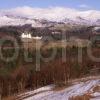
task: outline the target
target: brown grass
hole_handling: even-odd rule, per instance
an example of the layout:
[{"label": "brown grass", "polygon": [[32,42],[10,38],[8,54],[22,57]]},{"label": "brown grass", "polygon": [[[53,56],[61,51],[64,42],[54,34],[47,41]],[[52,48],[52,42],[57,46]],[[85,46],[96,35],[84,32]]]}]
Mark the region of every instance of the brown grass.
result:
[{"label": "brown grass", "polygon": [[16,100],[16,97],[14,96],[9,96],[7,97],[1,99],[3,100]]},{"label": "brown grass", "polygon": [[56,87],[52,90],[55,91],[61,91],[67,88],[67,86],[62,86],[64,87]]},{"label": "brown grass", "polygon": [[83,94],[85,95],[73,97],[68,100],[89,100],[93,97],[89,94]]},{"label": "brown grass", "polygon": [[57,83],[56,84],[56,85],[54,89],[52,90],[55,91],[61,91],[67,88],[73,84],[69,83],[65,84],[64,82],[59,82]]},{"label": "brown grass", "polygon": [[93,88],[93,92],[100,92],[100,86],[97,86]]}]

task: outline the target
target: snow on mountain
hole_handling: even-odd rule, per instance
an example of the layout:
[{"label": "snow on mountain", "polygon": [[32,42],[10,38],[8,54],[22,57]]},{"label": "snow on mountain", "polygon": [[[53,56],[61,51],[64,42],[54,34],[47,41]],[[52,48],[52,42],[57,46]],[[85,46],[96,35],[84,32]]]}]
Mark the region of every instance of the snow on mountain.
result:
[{"label": "snow on mountain", "polygon": [[18,18],[13,17],[9,17],[4,15],[5,16],[0,16],[0,26],[7,26],[11,25],[16,26],[20,25],[21,26],[26,24],[30,24],[34,27],[42,27],[42,24],[39,22],[31,19],[27,19],[18,17]]},{"label": "snow on mountain", "polygon": [[100,21],[98,23],[98,19],[99,21],[100,19],[100,11],[93,10],[83,11],[69,8],[59,7],[43,8],[33,8],[25,6],[26,7],[20,7],[12,9],[4,10],[0,10],[0,26],[9,25],[17,25],[32,24],[33,27],[38,27],[36,26],[40,27],[44,25],[39,21],[33,20],[36,19],[42,20],[44,19],[50,21],[62,22],[64,21],[65,23],[70,22],[70,23],[73,22],[80,24],[86,24],[84,23],[88,24],[92,24],[95,23],[96,25],[96,23],[100,24]]}]

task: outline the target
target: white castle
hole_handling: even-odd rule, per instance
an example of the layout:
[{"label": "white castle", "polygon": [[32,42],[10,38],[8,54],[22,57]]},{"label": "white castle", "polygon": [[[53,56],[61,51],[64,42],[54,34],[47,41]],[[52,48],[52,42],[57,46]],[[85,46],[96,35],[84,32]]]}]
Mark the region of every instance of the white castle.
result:
[{"label": "white castle", "polygon": [[40,38],[39,36],[33,37],[32,36],[29,32],[29,34],[23,33],[22,32],[21,38],[34,39],[38,40],[42,39],[42,35]]}]

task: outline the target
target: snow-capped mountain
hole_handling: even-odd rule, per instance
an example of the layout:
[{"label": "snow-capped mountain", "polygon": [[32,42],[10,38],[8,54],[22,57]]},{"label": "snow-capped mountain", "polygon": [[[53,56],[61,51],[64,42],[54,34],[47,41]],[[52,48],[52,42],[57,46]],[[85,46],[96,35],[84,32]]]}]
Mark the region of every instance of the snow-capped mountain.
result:
[{"label": "snow-capped mountain", "polygon": [[42,24],[38,21],[31,19],[26,18],[14,17],[9,17],[5,15],[4,16],[0,16],[0,26],[10,26],[8,25],[16,26],[20,25],[21,26],[26,24],[30,24],[34,27],[42,27]]},{"label": "snow-capped mountain", "polygon": [[92,10],[84,11],[68,8],[57,7],[45,8],[39,8],[23,7],[19,7],[17,8],[5,10],[0,10],[0,26],[15,25],[19,25],[32,24],[33,27],[45,27],[46,25],[47,24],[52,21],[53,22],[60,22],[69,23],[74,24],[72,23],[79,24],[95,24],[100,25],[100,11]]}]

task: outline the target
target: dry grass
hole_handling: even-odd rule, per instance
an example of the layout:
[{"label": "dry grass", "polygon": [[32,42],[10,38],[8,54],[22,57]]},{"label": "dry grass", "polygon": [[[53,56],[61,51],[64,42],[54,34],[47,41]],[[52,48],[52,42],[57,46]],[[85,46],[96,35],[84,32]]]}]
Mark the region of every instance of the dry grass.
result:
[{"label": "dry grass", "polygon": [[93,92],[100,92],[100,86],[97,86],[93,88]]},{"label": "dry grass", "polygon": [[61,91],[67,88],[73,84],[69,83],[65,84],[64,82],[59,82],[57,83],[56,84],[54,89],[53,87],[53,91]]},{"label": "dry grass", "polygon": [[57,87],[52,90],[54,91],[61,91],[67,88],[67,86],[62,86],[64,87]]},{"label": "dry grass", "polygon": [[89,94],[83,94],[85,95],[73,97],[68,100],[89,100],[93,97]]},{"label": "dry grass", "polygon": [[3,100],[16,100],[16,97],[14,96],[9,96],[7,97],[1,99]]}]

